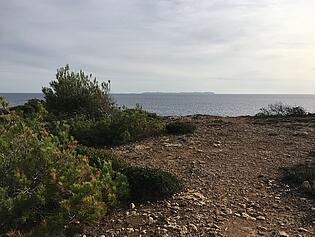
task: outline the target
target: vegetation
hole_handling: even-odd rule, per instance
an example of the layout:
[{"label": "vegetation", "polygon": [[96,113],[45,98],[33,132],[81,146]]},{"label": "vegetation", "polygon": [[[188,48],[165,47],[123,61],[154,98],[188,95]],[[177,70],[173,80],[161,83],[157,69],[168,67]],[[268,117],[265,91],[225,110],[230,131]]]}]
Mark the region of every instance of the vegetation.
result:
[{"label": "vegetation", "polygon": [[165,129],[168,134],[187,134],[192,133],[196,130],[196,126],[193,123],[189,122],[175,121],[177,122],[172,122],[166,125]]},{"label": "vegetation", "polygon": [[277,103],[275,104],[270,104],[266,107],[261,108],[260,111],[256,116],[264,117],[269,116],[303,116],[307,115],[307,113],[305,109],[303,107],[299,106],[294,106],[286,105],[282,103]]},{"label": "vegetation", "polygon": [[69,65],[57,71],[57,80],[51,83],[51,88],[44,88],[45,101],[31,100],[23,106],[19,106],[9,109],[8,102],[0,96],[0,165],[0,235],[11,232],[29,236],[72,236],[79,231],[85,223],[92,224],[105,215],[109,209],[113,208],[121,202],[131,199],[140,201],[160,199],[171,195],[182,188],[180,181],[174,176],[168,173],[157,169],[129,167],[126,162],[103,149],[99,149],[87,146],[117,145],[160,134],[164,128],[162,120],[154,114],[146,112],[139,108],[133,109],[120,109],[114,106],[109,96],[109,84],[99,85],[95,79],[91,81],[91,76],[85,76],[84,72],[76,73],[70,72]]},{"label": "vegetation", "polygon": [[92,118],[90,119],[84,116],[76,117],[69,122],[71,126],[71,134],[82,144],[90,146],[118,145],[138,140],[143,138],[160,134],[163,130],[163,124],[161,119],[153,116],[149,113],[140,109],[125,109],[127,110],[117,111],[111,116],[104,116],[97,118]]},{"label": "vegetation", "polygon": [[89,165],[88,157],[78,154],[76,142],[68,136],[67,130],[60,131],[59,136],[55,136],[47,132],[40,120],[26,121],[14,113],[1,116],[0,135],[0,222],[0,229],[5,232],[12,230],[23,230],[34,236],[44,236],[43,232],[48,233],[52,236],[69,235],[84,223],[96,221],[104,215],[109,207],[115,206],[118,202],[128,191],[128,183],[126,177],[119,173],[113,174],[110,162],[103,162],[99,169]]},{"label": "vegetation", "polygon": [[183,187],[182,183],[173,175],[169,173],[162,171],[158,169],[137,167],[128,167],[121,172],[127,177],[130,187],[130,199],[136,201],[153,200],[157,200],[169,197],[173,194],[181,190]]},{"label": "vegetation", "polygon": [[298,187],[303,191],[309,194],[315,198],[315,165],[314,161],[315,157],[315,152],[311,152],[309,157],[311,162],[311,163],[307,164],[303,164],[292,166],[294,167],[286,168],[284,170],[284,181],[288,183]]},{"label": "vegetation", "polygon": [[56,76],[56,80],[50,83],[50,88],[45,87],[42,89],[45,99],[48,112],[70,114],[86,114],[90,116],[97,116],[103,114],[110,114],[113,108],[113,103],[109,95],[110,85],[110,81],[107,83],[103,83],[99,84],[96,78],[92,79],[92,74],[86,75],[82,70],[78,73],[70,71],[69,65],[67,65],[58,70]]},{"label": "vegetation", "polygon": [[89,160],[89,164],[94,167],[99,168],[103,167],[103,165],[110,162],[112,166],[112,168],[114,172],[120,171],[127,167],[128,166],[125,160],[121,159],[114,155],[110,152],[103,149],[98,149],[91,147],[87,147],[81,145],[77,147],[77,150],[78,154],[82,155],[87,156]]}]

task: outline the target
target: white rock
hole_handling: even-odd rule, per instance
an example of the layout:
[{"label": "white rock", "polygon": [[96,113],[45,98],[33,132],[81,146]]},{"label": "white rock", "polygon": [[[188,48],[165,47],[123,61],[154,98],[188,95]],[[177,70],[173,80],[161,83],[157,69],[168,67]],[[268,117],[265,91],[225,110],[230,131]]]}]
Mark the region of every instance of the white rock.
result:
[{"label": "white rock", "polygon": [[130,204],[131,209],[134,209],[135,208],[135,204],[133,203]]},{"label": "white rock", "polygon": [[149,217],[148,222],[150,225],[154,223],[154,219],[151,217]]},{"label": "white rock", "polygon": [[258,220],[265,220],[267,219],[263,216],[259,216],[255,218]]},{"label": "white rock", "polygon": [[289,237],[289,235],[284,231],[279,231],[279,237]]}]

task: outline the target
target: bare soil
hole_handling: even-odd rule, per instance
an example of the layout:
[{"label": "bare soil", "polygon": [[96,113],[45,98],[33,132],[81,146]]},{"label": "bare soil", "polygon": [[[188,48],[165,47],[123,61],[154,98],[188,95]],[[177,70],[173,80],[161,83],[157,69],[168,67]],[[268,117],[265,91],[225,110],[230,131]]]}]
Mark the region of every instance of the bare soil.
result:
[{"label": "bare soil", "polygon": [[261,119],[250,117],[240,117],[236,118],[205,116],[172,117],[167,119],[173,120],[177,119],[194,122],[198,128],[194,134],[179,136],[164,136],[147,140],[113,149],[114,153],[126,159],[131,165],[157,167],[170,172],[182,179],[186,187],[184,191],[167,200],[153,203],[137,204],[116,210],[109,215],[97,226],[86,228],[86,235],[107,236],[217,236],[245,237],[264,236],[315,236],[315,206],[313,200],[302,195],[297,188],[290,187],[281,181],[282,168],[305,162],[310,162],[309,153],[315,149],[315,117],[272,119]]}]

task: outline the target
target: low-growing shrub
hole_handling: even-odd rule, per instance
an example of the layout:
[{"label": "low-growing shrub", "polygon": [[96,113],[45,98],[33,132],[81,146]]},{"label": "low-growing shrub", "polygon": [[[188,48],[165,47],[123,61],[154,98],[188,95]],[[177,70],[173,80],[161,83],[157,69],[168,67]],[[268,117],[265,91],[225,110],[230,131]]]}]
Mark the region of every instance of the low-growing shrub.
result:
[{"label": "low-growing shrub", "polygon": [[77,150],[78,154],[84,155],[88,157],[90,165],[94,167],[99,168],[103,167],[104,163],[111,163],[113,171],[120,171],[127,167],[127,165],[126,161],[120,158],[119,158],[110,152],[103,149],[99,149],[91,147],[81,145],[77,147]]},{"label": "low-growing shrub", "polygon": [[315,166],[313,165],[299,164],[301,165],[296,165],[292,167],[282,169],[283,173],[283,177],[284,181],[295,186],[299,187],[301,190],[315,198]]},{"label": "low-growing shrub", "polygon": [[163,124],[160,118],[152,116],[151,114],[139,109],[128,109],[121,111],[117,111],[111,116],[105,116],[98,118],[89,118],[80,116],[70,120],[69,122],[71,129],[71,133],[81,144],[89,146],[119,145],[138,140],[143,138],[160,134],[163,129]]},{"label": "low-growing shrub", "polygon": [[106,213],[107,209],[117,204],[119,200],[125,198],[128,193],[128,183],[126,177],[117,171],[113,174],[110,162],[105,162],[98,168],[89,165],[89,158],[85,155],[78,154],[76,143],[68,136],[65,130],[59,137],[48,133],[40,122],[26,122],[16,114],[8,115],[0,124],[0,229],[2,234],[12,231],[18,231],[33,236],[57,236],[72,235],[85,223],[91,224],[100,219]]},{"label": "low-growing shrub", "polygon": [[281,103],[278,103],[274,104],[270,104],[266,107],[261,108],[260,111],[256,116],[262,117],[267,116],[303,116],[307,115],[307,113],[305,109],[303,107],[299,106],[292,106]]},{"label": "low-growing shrub", "polygon": [[112,135],[112,140],[113,144],[117,145],[126,143],[134,141],[151,136],[157,135],[161,133],[163,128],[163,124],[160,118],[155,115],[156,114],[149,113],[139,108],[134,109],[128,109],[121,111],[117,112],[112,118],[112,122],[110,128]]},{"label": "low-growing shrub", "polygon": [[43,100],[37,99],[30,99],[23,105],[21,105],[10,108],[11,111],[15,111],[20,114],[24,116],[29,116],[33,115],[37,113],[41,113],[45,107],[45,103]]},{"label": "low-growing shrub", "polygon": [[289,182],[291,182],[297,184],[301,184],[305,181],[315,181],[315,167],[308,167],[304,165],[300,165],[284,169],[286,173],[285,175],[285,179]]},{"label": "low-growing shrub", "polygon": [[168,123],[165,128],[167,133],[172,134],[186,134],[193,133],[196,129],[196,125],[190,122],[176,121],[174,122]]},{"label": "low-growing shrub", "polygon": [[136,201],[158,200],[169,197],[183,188],[181,181],[175,176],[167,172],[163,171],[159,169],[150,168],[134,167],[128,167],[122,171],[127,178],[129,183],[130,191],[130,199]]}]

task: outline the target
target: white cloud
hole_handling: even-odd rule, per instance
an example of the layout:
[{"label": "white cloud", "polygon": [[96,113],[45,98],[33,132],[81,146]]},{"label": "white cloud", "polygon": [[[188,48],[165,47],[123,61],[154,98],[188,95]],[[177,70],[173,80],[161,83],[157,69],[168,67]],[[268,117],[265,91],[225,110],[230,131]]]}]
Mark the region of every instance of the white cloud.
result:
[{"label": "white cloud", "polygon": [[[306,0],[297,1],[289,0],[241,0],[237,1],[201,0],[158,0],[154,1],[138,0],[54,0],[28,0],[2,0],[0,4],[0,67],[1,77],[0,91],[39,91],[42,85],[48,83],[54,75],[56,68],[68,63],[76,69],[83,69],[89,72],[94,72],[100,80],[112,79],[114,90],[120,92],[143,91],[169,91],[206,90],[224,93],[313,93],[315,88],[315,73],[314,69],[315,51],[315,2]],[[27,87],[16,86],[23,81],[27,82]]]}]

